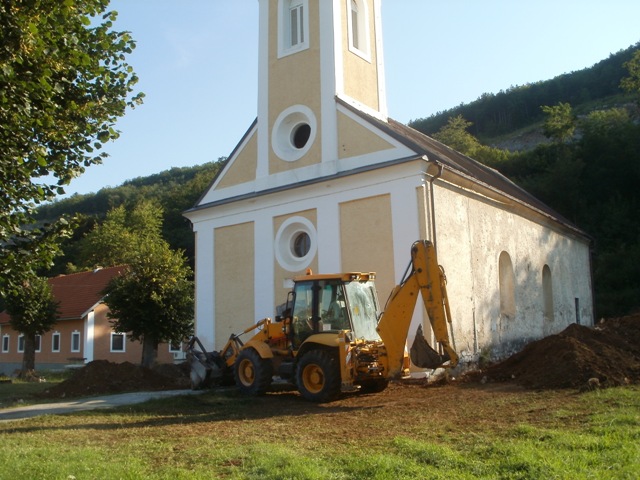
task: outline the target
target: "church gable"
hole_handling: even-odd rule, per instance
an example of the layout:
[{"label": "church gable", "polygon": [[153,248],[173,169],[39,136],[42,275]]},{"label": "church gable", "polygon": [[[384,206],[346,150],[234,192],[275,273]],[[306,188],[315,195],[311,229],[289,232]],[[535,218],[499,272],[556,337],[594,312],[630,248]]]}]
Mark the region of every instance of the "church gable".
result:
[{"label": "church gable", "polygon": [[254,120],[254,122],[227,160],[225,164],[222,168],[198,203],[198,205],[202,205],[226,196],[231,196],[240,190],[247,190],[242,186],[251,185],[256,181],[258,159],[257,130],[257,124]]},{"label": "church gable", "polygon": [[341,159],[359,156],[396,148],[396,145],[394,145],[375,132],[357,122],[342,112],[338,112],[338,158]]}]

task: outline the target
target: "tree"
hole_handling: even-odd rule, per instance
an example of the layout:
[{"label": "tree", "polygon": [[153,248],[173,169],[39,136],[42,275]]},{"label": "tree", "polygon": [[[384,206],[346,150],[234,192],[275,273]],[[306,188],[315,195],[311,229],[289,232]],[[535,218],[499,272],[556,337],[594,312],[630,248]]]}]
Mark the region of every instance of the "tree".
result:
[{"label": "tree", "polygon": [[10,317],[10,324],[13,329],[24,335],[24,351],[21,376],[26,377],[31,375],[35,368],[36,337],[49,331],[56,324],[58,317],[58,304],[53,295],[51,287],[46,278],[34,276],[29,276],[21,279],[21,288],[13,290],[4,298],[6,310]]},{"label": "tree", "polygon": [[116,120],[124,114],[126,109],[141,102],[142,94],[131,96],[137,77],[124,58],[136,46],[129,33],[112,31],[117,12],[105,12],[110,0],[16,0],[0,2],[0,21],[2,25],[2,41],[0,45],[0,153],[0,234],[0,271],[4,275],[17,275],[19,269],[33,270],[31,261],[36,257],[49,262],[54,243],[49,242],[58,232],[65,230],[66,225],[56,226],[44,230],[33,228],[33,210],[36,205],[64,192],[64,186],[91,165],[101,163],[106,154],[97,152],[105,142],[116,139],[119,134],[114,128]]},{"label": "tree", "polygon": [[627,69],[629,76],[622,78],[620,85],[623,90],[629,93],[635,93],[640,101],[640,48],[634,52],[634,53],[631,59],[622,65]]},{"label": "tree", "polygon": [[576,128],[575,117],[570,104],[561,102],[554,106],[542,106],[541,109],[547,116],[543,128],[543,132],[545,136],[559,143],[564,143],[572,139]]},{"label": "tree", "polygon": [[150,242],[139,245],[124,274],[113,279],[104,291],[106,304],[110,310],[109,316],[116,331],[129,334],[131,340],[141,341],[143,345],[142,365],[149,368],[155,364],[159,342],[179,343],[193,334],[194,299],[190,268],[186,263],[184,256],[181,251],[172,251],[165,241]]},{"label": "tree", "polygon": [[476,151],[481,145],[479,141],[471,134],[466,130],[473,124],[462,117],[462,114],[454,117],[449,118],[446,126],[442,127],[433,137],[437,140],[454,149],[466,155],[473,156]]},{"label": "tree", "polygon": [[116,331],[129,334],[130,340],[141,341],[143,345],[142,364],[149,367],[156,361],[158,344],[164,342],[179,343],[192,334],[193,328],[194,300],[193,275],[182,250],[174,251],[162,237],[162,226],[163,210],[153,202],[143,201],[128,211],[123,205],[110,210],[104,223],[95,227],[84,240],[83,251],[92,264],[87,266],[101,265],[105,266],[128,265],[128,269],[121,276],[114,278],[104,291],[106,304],[109,308],[113,327]]},{"label": "tree", "polygon": [[130,263],[135,257],[140,246],[147,243],[160,241],[162,237],[162,226],[163,210],[153,201],[141,201],[132,208],[127,209],[124,204],[109,211],[104,222],[98,225],[83,238],[80,250],[80,262],[82,267],[89,268],[121,265]]}]

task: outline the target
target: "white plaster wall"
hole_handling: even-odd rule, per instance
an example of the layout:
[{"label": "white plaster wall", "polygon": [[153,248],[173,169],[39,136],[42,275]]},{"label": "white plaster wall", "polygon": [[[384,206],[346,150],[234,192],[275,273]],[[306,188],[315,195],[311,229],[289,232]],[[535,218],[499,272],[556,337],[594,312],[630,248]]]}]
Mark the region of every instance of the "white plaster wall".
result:
[{"label": "white plaster wall", "polygon": [[[462,356],[471,359],[478,356],[483,348],[498,356],[504,356],[520,348],[525,341],[561,331],[576,320],[575,299],[579,297],[581,324],[593,325],[589,247],[584,241],[578,240],[519,215],[496,203],[442,183],[436,183],[434,196],[437,228],[437,240],[439,260],[447,272],[449,298],[451,303],[457,347]],[[501,251],[509,253],[514,268],[516,308],[515,318],[501,317],[498,264]],[[542,294],[542,270],[545,264],[549,265],[552,274],[554,317],[553,322],[544,322],[544,302]]]}]

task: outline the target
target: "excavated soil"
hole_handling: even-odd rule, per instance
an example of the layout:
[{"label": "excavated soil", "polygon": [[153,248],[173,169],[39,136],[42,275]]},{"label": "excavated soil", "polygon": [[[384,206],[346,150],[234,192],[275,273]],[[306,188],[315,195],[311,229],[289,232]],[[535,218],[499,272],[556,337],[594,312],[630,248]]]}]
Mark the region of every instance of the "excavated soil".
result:
[{"label": "excavated soil", "polygon": [[[572,324],[562,332],[528,344],[523,350],[501,362],[483,369],[467,373],[460,378],[461,383],[507,383],[531,389],[552,389],[569,388],[584,390],[640,383],[640,315],[609,319],[600,323],[593,328]],[[76,397],[137,391],[148,391],[189,388],[188,366],[161,365],[151,371],[129,363],[113,363],[106,361],[93,361],[75,372],[72,377],[44,392],[42,396],[46,398]],[[399,385],[389,389],[389,393],[407,394]],[[420,386],[430,387],[435,384],[419,381],[412,384]]]},{"label": "excavated soil", "polygon": [[506,382],[514,382],[527,388],[540,389],[571,388],[586,390],[640,383],[640,315],[604,320],[593,328],[572,324],[562,332],[528,344],[524,349],[503,361],[478,372],[473,372],[467,376],[471,380]]},{"label": "excavated soil", "polygon": [[114,363],[104,360],[96,360],[79,369],[68,379],[43,392],[40,396],[44,398],[54,398],[77,397],[140,391],[151,391],[181,389],[190,388],[187,366],[160,365],[152,369],[147,369],[128,362],[120,363]]}]

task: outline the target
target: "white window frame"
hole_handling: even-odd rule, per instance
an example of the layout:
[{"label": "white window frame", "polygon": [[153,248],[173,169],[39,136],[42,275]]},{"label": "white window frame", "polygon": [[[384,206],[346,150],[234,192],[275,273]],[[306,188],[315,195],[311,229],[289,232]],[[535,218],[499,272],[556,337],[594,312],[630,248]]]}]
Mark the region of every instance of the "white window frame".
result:
[{"label": "white window frame", "polygon": [[[126,353],[126,346],[127,338],[126,333],[112,332],[111,331],[110,340],[110,352],[113,353]],[[122,349],[114,349],[113,346],[113,341],[115,336],[119,336],[123,338],[122,343]]]},{"label": "white window frame", "polygon": [[42,350],[42,335],[36,335],[34,339],[35,341],[35,351],[36,353],[40,353]]},{"label": "white window frame", "polygon": [[20,334],[17,338],[17,352],[20,353],[24,353],[25,343],[25,339],[24,334]]},{"label": "white window frame", "polygon": [[[71,333],[71,341],[70,352],[75,353],[79,353],[81,350],[81,336],[80,332],[76,330]],[[74,338],[77,338],[77,348],[74,348]]]},{"label": "white window frame", "polygon": [[[367,0],[347,0],[347,7],[348,43],[351,52],[359,56],[370,63],[371,61],[371,46],[370,48],[371,39],[369,29],[369,14]],[[354,3],[357,9],[356,16],[356,25],[353,24],[354,16],[353,5]]]},{"label": "white window frame", "polygon": [[[309,4],[308,0],[278,0],[278,58],[293,54],[309,48]],[[297,27],[296,29],[298,40],[295,44],[292,44],[292,18],[295,10],[297,17]]]},{"label": "white window frame", "polygon": [[[53,353],[59,353],[61,350],[61,336],[60,332],[55,332],[52,334],[51,351]],[[56,340],[57,338],[57,349],[55,346]]]},{"label": "white window frame", "polygon": [[2,353],[9,353],[10,351],[10,336],[9,334],[5,334],[2,338]]},{"label": "white window frame", "polygon": [[169,353],[181,353],[182,351],[182,342],[178,343],[178,348],[174,348],[174,344],[171,342],[169,342],[169,347],[168,345],[169,351]]}]

